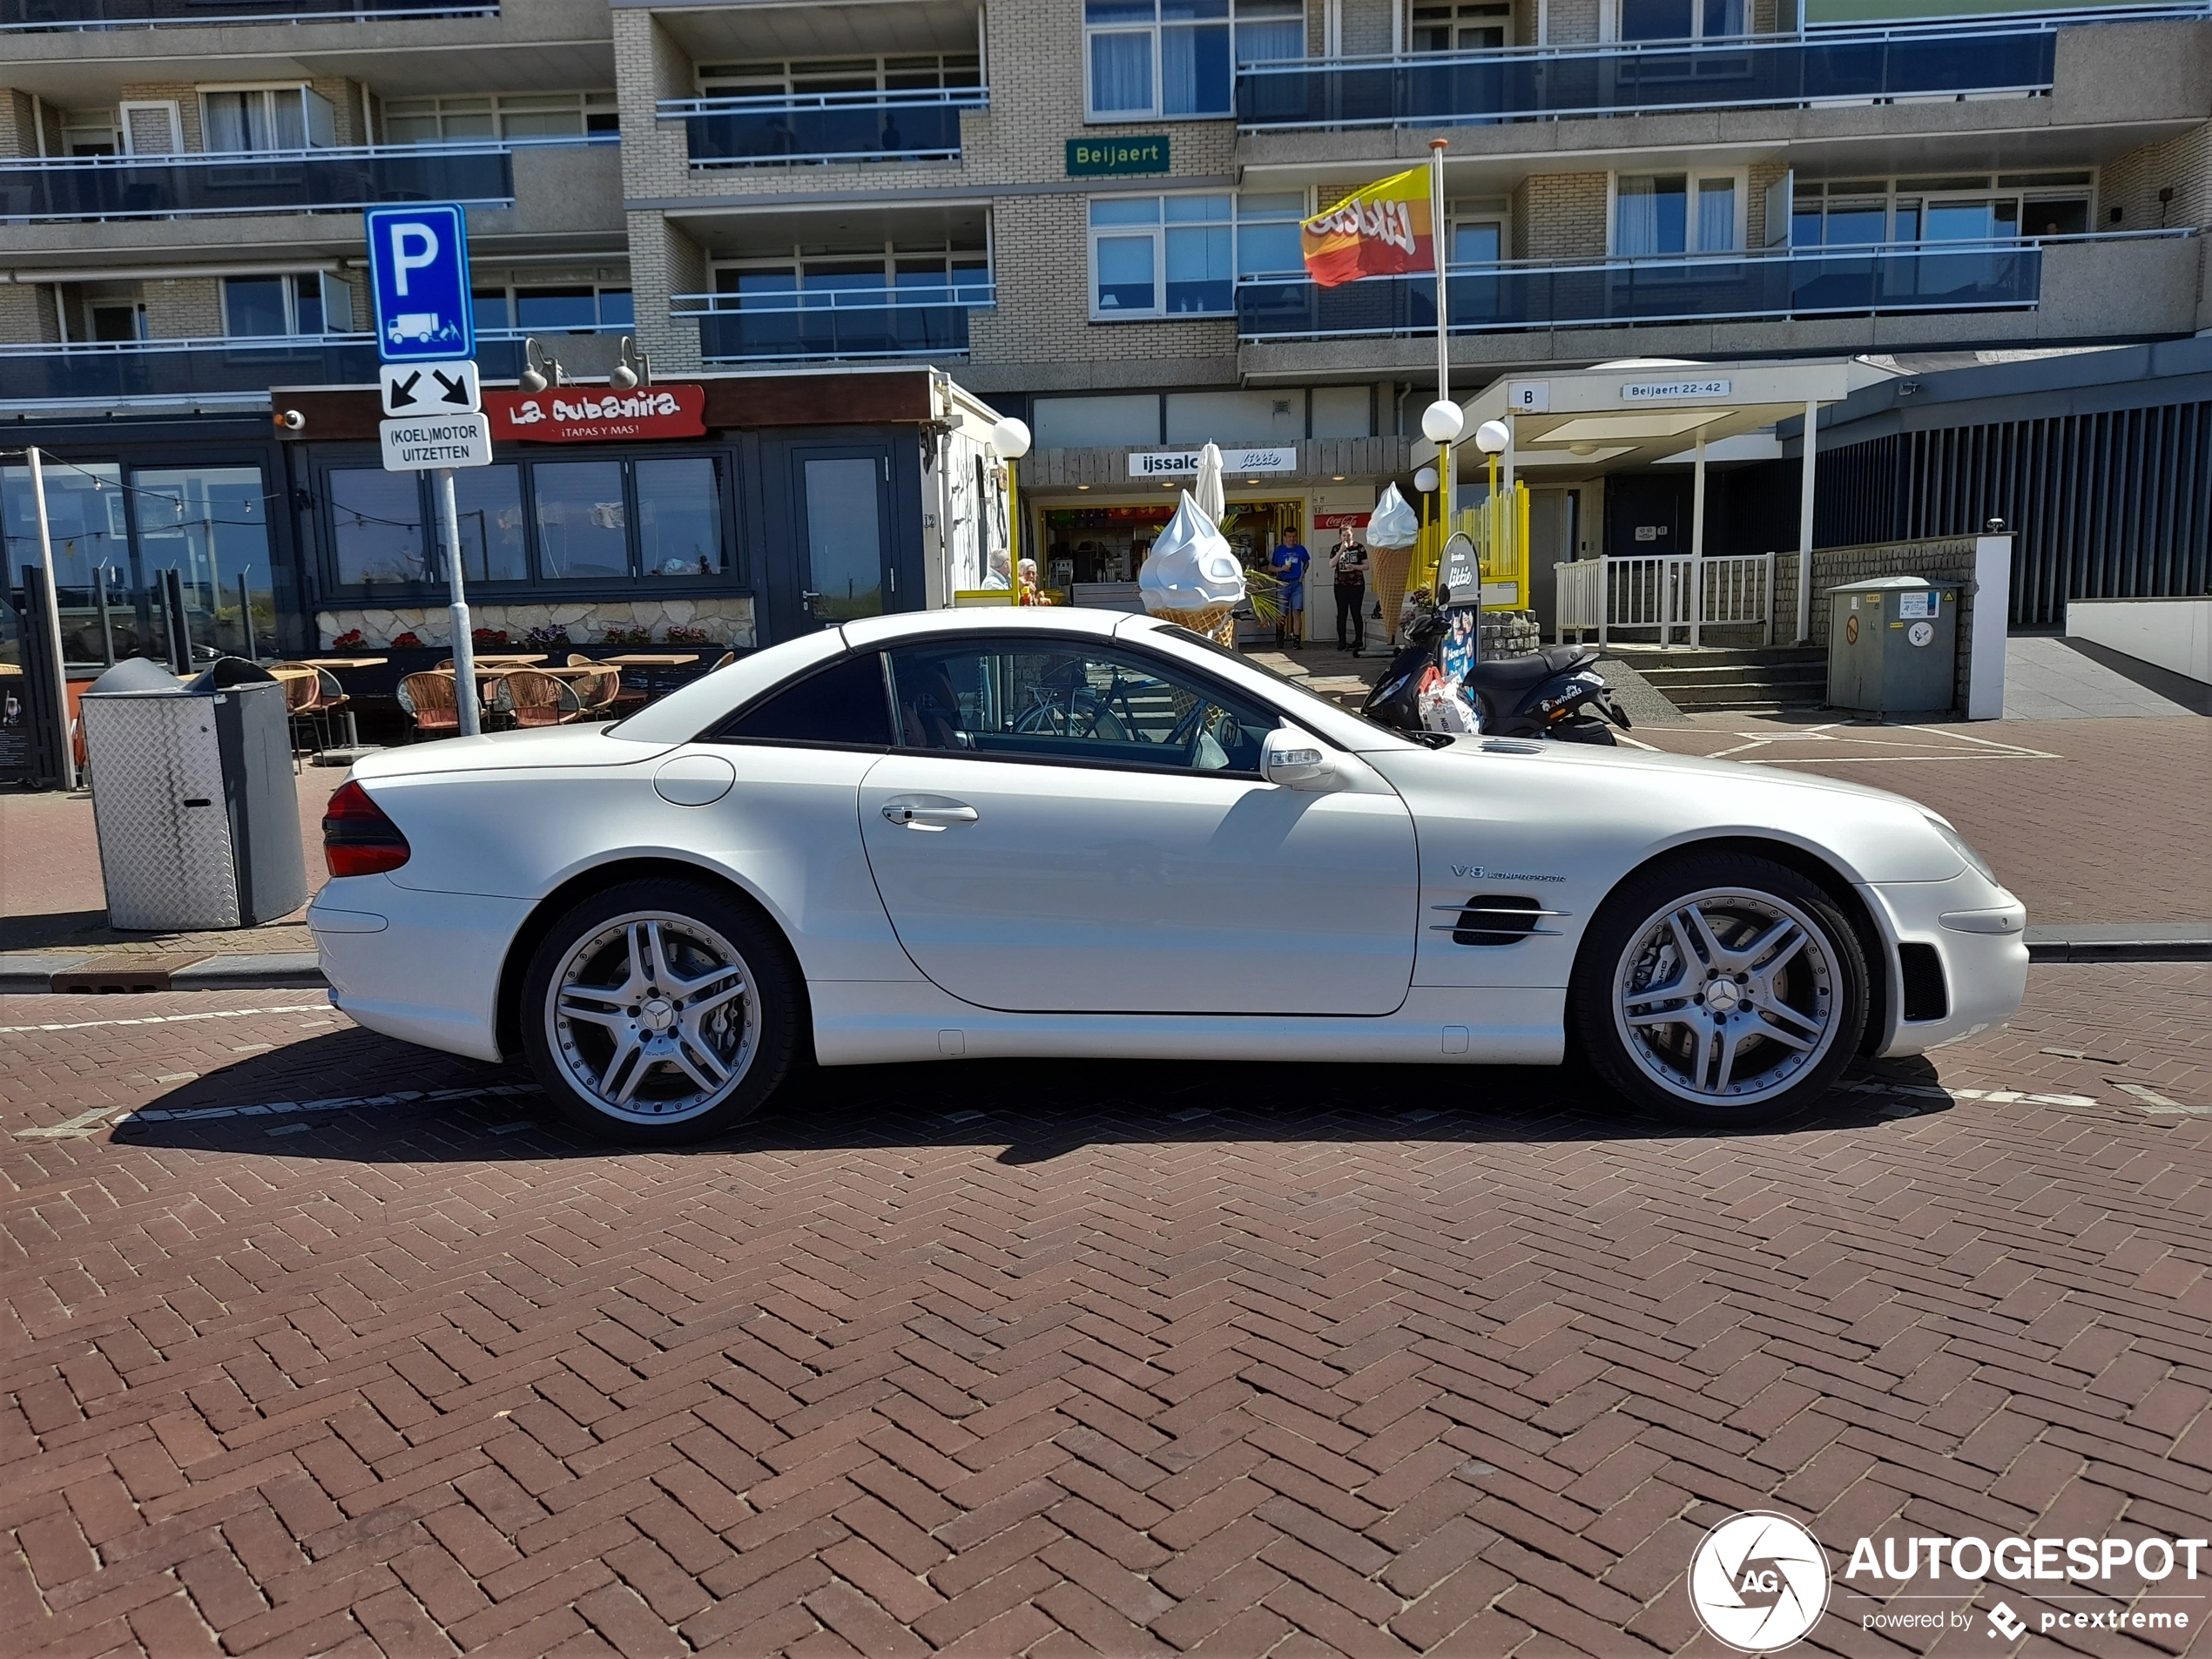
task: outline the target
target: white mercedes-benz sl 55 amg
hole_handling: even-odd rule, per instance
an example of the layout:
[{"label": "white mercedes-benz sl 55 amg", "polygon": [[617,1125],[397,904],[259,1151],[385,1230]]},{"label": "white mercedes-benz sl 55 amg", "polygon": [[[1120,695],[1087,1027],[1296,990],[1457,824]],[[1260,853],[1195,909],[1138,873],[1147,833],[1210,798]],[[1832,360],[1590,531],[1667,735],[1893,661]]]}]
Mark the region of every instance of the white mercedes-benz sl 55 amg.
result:
[{"label": "white mercedes-benz sl 55 amg", "polygon": [[1379,727],[1197,636],[1145,616],[1076,610],[963,610],[858,620],[773,647],[699,678],[623,721],[439,741],[368,757],[333,799],[324,829],[332,876],[309,912],[334,1003],[368,1028],[487,1061],[523,1055],[568,1117],[608,1137],[651,1143],[711,1135],[756,1109],[806,1053],[823,1066],[997,1056],[1555,1064],[1575,1050],[1628,1102],[1710,1126],[1757,1125],[1820,1095],[1853,1055],[1911,1055],[1981,1030],[2015,1009],[2026,987],[2025,910],[1946,820],[1906,799],[1811,775],[1650,752],[1465,736],[1421,742]]}]

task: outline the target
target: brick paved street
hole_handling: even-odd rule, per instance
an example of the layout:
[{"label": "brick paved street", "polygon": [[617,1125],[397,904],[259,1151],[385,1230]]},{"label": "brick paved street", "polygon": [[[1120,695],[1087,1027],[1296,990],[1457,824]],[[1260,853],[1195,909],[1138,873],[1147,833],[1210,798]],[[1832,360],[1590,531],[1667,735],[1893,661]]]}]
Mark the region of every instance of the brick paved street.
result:
[{"label": "brick paved street", "polygon": [[[2006,1652],[1986,1632],[1869,1632],[1867,1581],[1840,1577],[1856,1536],[2212,1532],[2212,1117],[2178,1108],[2212,1104],[2212,967],[2039,967],[2019,1021],[1939,1057],[1861,1074],[1817,1116],[1755,1138],[1694,1136],[1588,1112],[1571,1076],[1408,1069],[955,1066],[818,1074],[729,1142],[680,1155],[602,1154],[540,1123],[518,1076],[389,1044],[293,994],[0,1000],[6,1315],[0,1593],[13,1653],[584,1655],[1719,1654],[1694,1624],[1682,1575],[1701,1530],[1734,1509],[1770,1506],[1812,1523],[1840,1576],[1814,1645],[1843,1654]],[[2183,1650],[2212,1604],[2189,1582],[2190,1633],[2030,1635],[2028,1650],[2124,1656]],[[2002,1589],[2023,1619],[2068,1605],[2065,1583]]]}]

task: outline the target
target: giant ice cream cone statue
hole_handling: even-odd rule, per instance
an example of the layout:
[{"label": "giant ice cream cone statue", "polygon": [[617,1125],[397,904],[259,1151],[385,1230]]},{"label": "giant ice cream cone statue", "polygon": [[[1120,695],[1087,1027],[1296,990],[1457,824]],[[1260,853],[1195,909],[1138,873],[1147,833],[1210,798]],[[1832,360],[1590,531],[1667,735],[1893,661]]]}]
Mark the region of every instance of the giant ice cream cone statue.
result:
[{"label": "giant ice cream cone statue", "polygon": [[1419,519],[1393,484],[1386,486],[1368,523],[1366,536],[1372,579],[1388,642],[1395,644],[1406,583],[1420,532]]},{"label": "giant ice cream cone statue", "polygon": [[1186,490],[1171,521],[1156,541],[1137,579],[1141,596],[1149,612],[1234,648],[1233,609],[1247,597],[1243,566],[1216,526]]}]

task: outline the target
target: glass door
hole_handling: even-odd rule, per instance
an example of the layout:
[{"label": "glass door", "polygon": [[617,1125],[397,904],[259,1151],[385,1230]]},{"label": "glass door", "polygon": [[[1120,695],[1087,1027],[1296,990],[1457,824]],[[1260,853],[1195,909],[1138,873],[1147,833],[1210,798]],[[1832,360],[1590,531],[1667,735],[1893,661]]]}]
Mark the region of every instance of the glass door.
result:
[{"label": "glass door", "polygon": [[797,448],[792,453],[799,585],[794,624],[800,629],[827,626],[898,608],[890,529],[889,450],[886,444]]}]

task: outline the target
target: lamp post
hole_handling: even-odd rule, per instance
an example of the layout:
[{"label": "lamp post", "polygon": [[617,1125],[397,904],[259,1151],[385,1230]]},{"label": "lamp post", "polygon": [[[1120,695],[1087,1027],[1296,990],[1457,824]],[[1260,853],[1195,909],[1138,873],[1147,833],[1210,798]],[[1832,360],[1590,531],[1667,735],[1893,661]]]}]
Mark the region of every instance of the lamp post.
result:
[{"label": "lamp post", "polygon": [[1438,446],[1435,467],[1439,480],[1439,524],[1443,537],[1451,535],[1455,467],[1450,446],[1459,438],[1464,428],[1465,414],[1460,406],[1447,398],[1440,398],[1424,408],[1421,419],[1422,435]]},{"label": "lamp post", "polygon": [[1008,521],[1010,603],[1021,604],[1019,561],[1018,460],[1030,450],[1033,435],[1024,422],[1012,416],[1001,420],[993,429],[992,447],[1007,462],[1008,486]]},{"label": "lamp post", "polygon": [[1499,456],[1510,445],[1511,434],[1503,421],[1489,421],[1479,427],[1475,440],[1478,448],[1488,458],[1489,557],[1494,564],[1501,556],[1500,537],[1507,532],[1501,514]]}]

